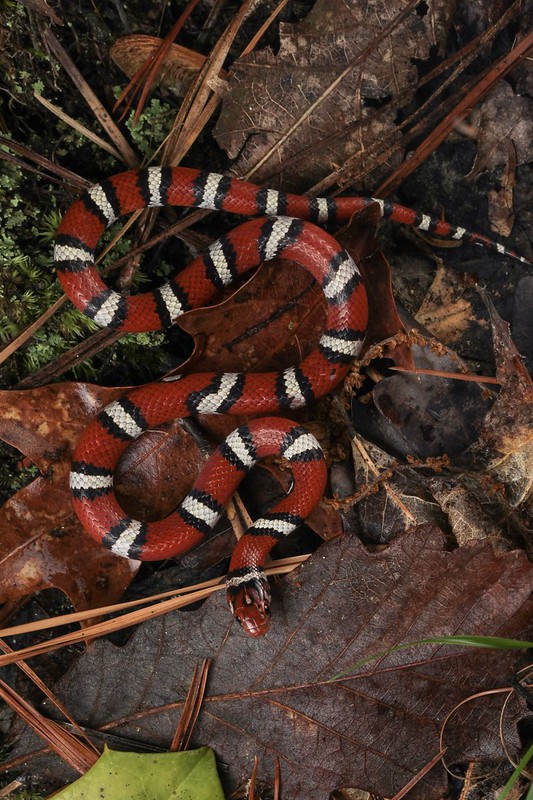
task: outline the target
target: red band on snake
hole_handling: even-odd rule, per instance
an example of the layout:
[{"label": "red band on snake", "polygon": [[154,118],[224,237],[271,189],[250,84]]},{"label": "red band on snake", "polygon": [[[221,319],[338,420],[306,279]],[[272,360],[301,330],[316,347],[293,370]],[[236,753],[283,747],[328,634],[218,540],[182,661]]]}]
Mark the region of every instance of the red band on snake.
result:
[{"label": "red band on snake", "polygon": [[[185,311],[207,304],[220,289],[265,260],[280,256],[302,264],[320,283],[327,301],[327,323],[317,347],[298,365],[277,373],[202,373],[145,385],[105,408],[83,433],[76,448],[71,473],[71,488],[75,512],[90,535],[119,555],[144,560],[158,560],[178,556],[198,545],[216,523],[233,491],[256,460],[275,453],[287,458],[294,473],[294,486],[286,498],[256,522],[239,541],[232,556],[226,584],[229,605],[245,631],[252,636],[264,635],[270,624],[270,594],[263,567],[271,549],[307,517],[322,497],[326,478],[324,456],[316,439],[306,430],[281,418],[258,419],[232,433],[209,459],[190,493],[170,516],[158,522],[143,523],[127,516],[115,499],[112,476],[123,451],[142,432],[165,421],[198,413],[267,414],[296,409],[328,393],[342,380],[361,348],[367,321],[366,294],[356,265],[335,239],[312,223],[341,222],[371,203],[377,203],[382,216],[442,235],[474,242],[526,261],[520,256],[478,234],[474,234],[386,201],[360,197],[330,199],[286,194],[213,173],[192,169],[163,167],[121,173],[95,186],[69,208],[58,230],[55,258],[60,282],[73,303],[98,324],[125,331],[146,331],[167,328]],[[94,251],[103,231],[119,217],[138,209],[167,205],[187,206],[222,210],[250,216],[273,215],[248,221],[217,241],[167,285],[141,295],[126,298],[107,288],[94,267]]]}]

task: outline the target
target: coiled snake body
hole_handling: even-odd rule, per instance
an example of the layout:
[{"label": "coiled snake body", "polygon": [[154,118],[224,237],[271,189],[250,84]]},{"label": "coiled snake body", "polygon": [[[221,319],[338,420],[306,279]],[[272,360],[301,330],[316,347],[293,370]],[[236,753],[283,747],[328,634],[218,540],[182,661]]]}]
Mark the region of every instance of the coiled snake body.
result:
[{"label": "coiled snake body", "polygon": [[[254,637],[265,633],[270,623],[270,593],[263,567],[270,549],[308,516],[323,495],[326,478],[324,457],[318,441],[307,430],[277,416],[257,419],[235,430],[211,456],[192,489],[177,509],[163,521],[144,523],[125,515],[113,492],[113,474],[121,454],[141,432],[169,420],[199,413],[267,414],[296,409],[326,394],[344,377],[361,348],[367,321],[367,298],[358,269],[349,254],[328,234],[314,224],[346,220],[369,203],[377,203],[382,216],[446,236],[475,242],[525,261],[519,256],[481,236],[386,201],[360,197],[330,199],[286,194],[213,173],[193,169],[164,167],[132,171],[117,175],[93,187],[67,211],[58,231],[55,255],[58,276],[67,295],[85,314],[99,324],[126,332],[166,329],[185,311],[207,304],[218,291],[261,262],[278,256],[300,263],[319,281],[327,301],[327,325],[316,348],[299,364],[277,373],[202,373],[156,382],[135,390],[106,407],[80,436],[71,470],[71,490],[75,511],[89,535],[119,555],[144,560],[158,560],[178,556],[196,546],[214,525],[240,481],[258,459],[277,453],[289,460],[295,479],[290,493],[246,532],[233,552],[226,584],[229,605],[246,632]],[[224,210],[255,217],[222,237],[168,284],[139,296],[124,297],[106,287],[94,267],[94,250],[104,230],[120,216],[141,208],[173,205]]]}]

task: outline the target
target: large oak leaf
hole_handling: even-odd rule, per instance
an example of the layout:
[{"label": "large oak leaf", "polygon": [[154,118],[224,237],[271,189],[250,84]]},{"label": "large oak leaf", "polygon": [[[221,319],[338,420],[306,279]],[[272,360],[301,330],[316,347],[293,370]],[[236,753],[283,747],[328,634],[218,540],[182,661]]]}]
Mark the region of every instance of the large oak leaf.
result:
[{"label": "large oak leaf", "polygon": [[[421,526],[398,538],[386,551],[369,554],[356,539],[341,537],[323,546],[302,569],[281,581],[274,591],[274,626],[265,639],[249,640],[232,621],[221,594],[211,599],[197,612],[179,613],[144,624],[122,650],[106,642],[95,643],[55,688],[82,724],[166,748],[171,740],[195,665],[202,658],[212,659],[207,693],[191,745],[210,744],[225,767],[225,783],[228,790],[250,775],[255,755],[259,753],[262,777],[272,775],[274,756],[280,757],[284,800],[325,800],[332,788],[357,785],[387,796],[394,794],[439,751],[439,729],[449,711],[469,694],[507,684],[516,655],[426,645],[400,651],[357,669],[356,673],[331,684],[328,679],[362,659],[404,641],[455,633],[526,636],[532,610],[528,600],[533,583],[533,569],[521,551],[495,555],[489,546],[476,546],[446,551],[442,534],[430,526]],[[501,757],[498,735],[498,697],[470,703],[447,729],[448,761]],[[24,772],[55,781],[68,777],[57,757],[30,757],[36,741],[28,734],[14,755],[28,754]],[[427,800],[443,796],[447,776],[440,766],[429,772],[411,794]],[[504,731],[510,748],[517,747],[516,721],[520,714],[517,706],[504,720]]]}]

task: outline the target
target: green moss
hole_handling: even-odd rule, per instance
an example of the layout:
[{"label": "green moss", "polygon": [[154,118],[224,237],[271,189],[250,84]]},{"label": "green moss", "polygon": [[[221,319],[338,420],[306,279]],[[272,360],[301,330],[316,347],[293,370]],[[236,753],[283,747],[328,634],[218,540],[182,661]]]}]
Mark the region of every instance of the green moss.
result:
[{"label": "green moss", "polygon": [[[12,163],[3,161],[0,172],[0,346],[11,341],[37,320],[61,297],[62,291],[57,281],[53,263],[53,241],[61,216],[57,198],[62,195],[52,186]],[[0,382],[4,385],[12,384],[56,359],[98,328],[68,302],[0,367]],[[109,155],[71,129],[68,125],[50,115],[45,139],[54,142],[53,156],[70,159],[79,154],[80,163],[87,163],[97,178],[117,171],[117,164]],[[120,366],[128,357],[147,369],[167,368],[166,355],[158,353],[160,338],[157,345],[132,335],[115,346],[116,355],[101,355],[79,365],[74,372],[74,378],[98,381],[100,365],[105,364],[105,373],[113,362]],[[40,116],[42,111],[33,98],[33,91],[54,88],[45,78],[39,79],[39,69],[32,70],[32,64],[48,58],[47,54],[39,55],[34,47],[21,50],[27,54],[17,66],[11,62],[4,75],[13,102],[25,104]],[[132,124],[133,111],[128,124],[134,144],[143,155],[151,154],[167,135],[176,110],[157,99],[151,99],[135,128]],[[6,13],[7,38],[20,50],[27,36],[27,12],[18,4],[2,3]],[[126,254],[131,246],[131,238],[125,237],[114,246],[113,251],[103,263],[102,268]],[[176,270],[161,261],[153,273],[161,279],[165,279]],[[147,278],[137,270],[131,288],[134,293],[143,287]],[[29,140],[27,144],[42,153],[42,145]],[[103,243],[109,240],[116,228],[104,235]],[[42,131],[31,135],[42,138]],[[0,66],[6,60],[0,54]],[[106,382],[114,379],[106,374]],[[33,84],[28,80],[32,72]]]},{"label": "green moss", "polygon": [[[56,207],[53,193],[48,193],[42,206],[29,207],[25,200],[28,177],[16,166],[3,162],[0,177],[0,341],[5,344],[20,334],[23,329],[38,319],[62,295],[53,266],[53,239],[60,216]],[[14,381],[36,369],[70,348],[82,336],[96,329],[93,323],[76,310],[69,307],[61,311],[32,337],[17,354],[17,358],[9,360],[2,370],[3,380]]]},{"label": "green moss", "polygon": [[29,484],[39,476],[39,470],[35,465],[24,463],[21,455],[19,451],[7,444],[0,442],[0,505],[4,502],[11,496]]},{"label": "green moss", "polygon": [[[156,149],[164,140],[170,131],[171,126],[176,114],[175,108],[161,101],[157,98],[153,98],[147,103],[135,126],[133,122],[135,111],[131,111],[125,125],[130,132],[132,140],[138,151],[144,156],[152,156]],[[114,93],[117,98],[122,90],[121,87],[114,87]]]}]

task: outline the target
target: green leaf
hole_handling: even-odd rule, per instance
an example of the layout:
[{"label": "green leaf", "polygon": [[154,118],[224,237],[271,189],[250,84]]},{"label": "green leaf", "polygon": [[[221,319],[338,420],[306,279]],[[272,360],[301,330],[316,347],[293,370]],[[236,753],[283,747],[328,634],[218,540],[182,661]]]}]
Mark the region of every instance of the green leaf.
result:
[{"label": "green leaf", "polygon": [[196,750],[172,753],[152,754],[140,754],[128,752],[111,751],[106,747],[104,753],[85,775],[55,795],[58,800],[224,800],[224,796],[217,773],[214,753],[209,747],[203,747]]}]

